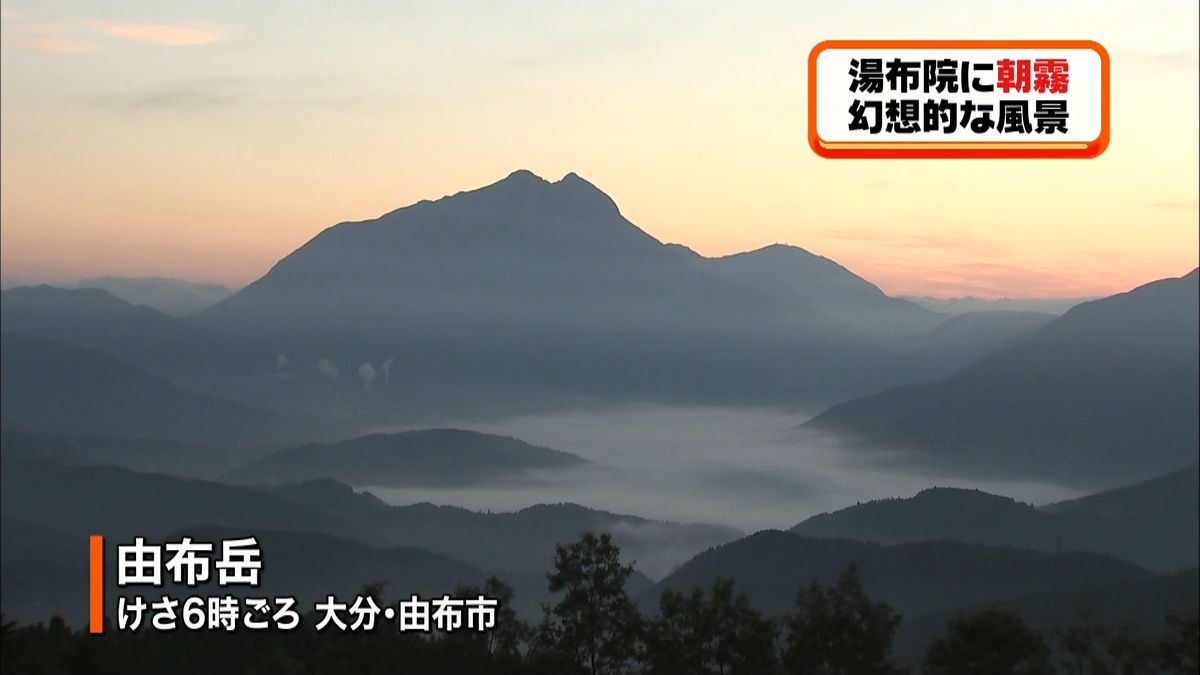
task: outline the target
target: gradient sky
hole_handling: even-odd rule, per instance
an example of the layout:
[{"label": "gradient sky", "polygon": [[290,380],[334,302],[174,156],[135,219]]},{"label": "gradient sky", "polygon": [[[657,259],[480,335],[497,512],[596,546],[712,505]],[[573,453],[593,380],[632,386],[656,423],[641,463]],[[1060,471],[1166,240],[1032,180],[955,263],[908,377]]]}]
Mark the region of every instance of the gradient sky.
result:
[{"label": "gradient sky", "polygon": [[[157,275],[244,285],[331,223],[374,217],[401,205],[487,184],[523,167],[554,180],[573,170],[611,194],[628,218],[658,238],[717,256],[777,242],[795,244],[839,261],[894,294],[1040,297],[1101,295],[1197,266],[1200,99],[1196,0],[1173,2],[769,2],[731,3],[667,2],[316,2],[283,12],[275,2],[4,2],[0,23],[0,263],[4,277],[30,281],[63,280],[102,274]],[[1094,160],[822,160],[805,143],[805,66],[812,45],[831,38],[1094,39],[1105,45],[1112,56],[1112,142],[1106,154]]]}]

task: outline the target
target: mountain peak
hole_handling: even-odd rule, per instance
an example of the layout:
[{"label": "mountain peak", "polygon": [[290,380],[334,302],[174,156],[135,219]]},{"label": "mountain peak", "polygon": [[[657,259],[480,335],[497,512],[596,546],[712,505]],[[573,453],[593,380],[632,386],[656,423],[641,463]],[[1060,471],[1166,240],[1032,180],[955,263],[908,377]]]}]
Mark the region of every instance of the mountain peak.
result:
[{"label": "mountain peak", "polygon": [[500,181],[465,194],[501,196],[507,206],[532,203],[578,215],[594,214],[617,215],[619,210],[615,202],[606,194],[592,183],[572,171],[559,180],[551,182],[527,169],[517,169]]},{"label": "mountain peak", "polygon": [[781,288],[804,292],[806,296],[831,300],[835,294],[849,293],[870,299],[874,302],[887,299],[882,290],[834,261],[797,246],[776,243],[750,251],[733,254],[714,259],[726,273],[742,278],[767,279]]},{"label": "mountain peak", "polygon": [[498,182],[516,181],[535,182],[549,185],[554,184],[579,182],[591,184],[573,171],[566,174],[559,181],[550,181],[528,169],[522,168],[518,168],[509,173],[506,177]]},{"label": "mountain peak", "polygon": [[914,503],[927,503],[957,505],[962,506],[970,503],[981,504],[1019,504],[1011,498],[972,488],[948,487],[935,486],[922,490],[908,500]]},{"label": "mountain peak", "polygon": [[501,181],[501,183],[512,182],[537,183],[548,184],[548,181],[527,169],[518,169],[513,171]]},{"label": "mountain peak", "polygon": [[619,209],[614,200],[592,183],[571,171],[553,185],[564,200],[578,207],[602,213],[619,214]]},{"label": "mountain peak", "polygon": [[816,259],[825,259],[825,258],[803,248],[789,244],[781,243],[773,243],[748,252],[746,254],[757,255],[794,256]]}]

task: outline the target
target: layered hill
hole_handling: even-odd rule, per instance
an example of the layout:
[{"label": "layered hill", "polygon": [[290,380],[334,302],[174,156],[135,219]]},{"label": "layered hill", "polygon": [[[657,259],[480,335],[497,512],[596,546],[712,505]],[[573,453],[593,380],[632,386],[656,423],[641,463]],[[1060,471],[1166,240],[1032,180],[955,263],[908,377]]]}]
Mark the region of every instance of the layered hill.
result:
[{"label": "layered hill", "polygon": [[43,461],[66,465],[110,465],[150,473],[161,473],[185,477],[212,478],[227,470],[230,460],[225,453],[192,443],[155,438],[108,437],[90,434],[70,435],[13,431],[6,429],[0,432],[0,451],[6,460]]},{"label": "layered hill", "polygon": [[316,479],[330,479],[355,485],[400,487],[409,486],[457,486],[514,480],[539,472],[552,472],[584,467],[589,463],[575,455],[531,444],[512,438],[456,429],[428,429],[389,434],[376,434],[328,444],[310,444],[284,449],[232,471],[226,477],[241,482],[295,482]]},{"label": "layered hill", "polygon": [[183,386],[207,385],[215,378],[256,378],[274,369],[276,353],[262,345],[219,334],[146,305],[135,305],[101,288],[70,289],[41,285],[8,289],[0,297],[0,324],[4,331],[49,339],[74,346],[95,350],[119,359]]},{"label": "layered hill", "polygon": [[1158,571],[1172,571],[1200,566],[1200,478],[1196,464],[1151,481],[1042,508],[976,490],[941,488],[928,489],[910,498],[871,501],[834,512],[816,515],[793,527],[790,531],[807,536],[841,538],[891,545],[918,541],[949,540],[1050,552],[1066,550],[1090,551],[1112,555]]},{"label": "layered hill", "polygon": [[809,428],[834,433],[858,445],[913,450],[912,461],[924,460],[978,475],[1037,476],[1081,485],[1106,486],[1160,474],[1197,460],[1200,371],[1197,358],[1198,330],[1197,271],[1180,278],[1156,281],[1123,294],[1080,304],[1032,335],[935,383],[906,386],[835,406],[806,424]]},{"label": "layered hill", "polygon": [[292,426],[274,414],[189,391],[135,366],[94,350],[74,346],[47,339],[7,333],[0,336],[0,356],[3,366],[0,375],[0,424],[5,430],[51,435],[162,439],[233,450],[260,442],[265,438],[285,438]]},{"label": "layered hill", "polygon": [[867,593],[910,617],[1028,595],[1037,592],[1130,581],[1149,577],[1149,573],[1135,565],[1099,554],[1070,552],[1055,554],[950,541],[916,542],[887,546],[841,539],[812,538],[781,531],[764,531],[708,551],[693,558],[642,596],[644,605],[654,606],[662,589],[688,590],[694,586],[708,588],[717,578],[734,580],[736,587],[746,593],[752,604],[768,614],[781,615],[792,610],[798,591],[812,582],[829,586],[852,563],[860,569]]},{"label": "layered hill", "polygon": [[[58,586],[73,587],[72,574],[86,581],[86,575],[71,567],[74,562],[86,563],[86,556],[60,556],[61,550],[79,551],[89,534],[102,533],[111,541],[129,541],[140,535],[156,541],[180,532],[218,528],[245,533],[291,532],[285,542],[310,542],[312,548],[338,544],[331,537],[354,541],[344,548],[419,550],[498,575],[517,588],[524,609],[534,614],[538,602],[547,598],[545,574],[553,564],[555,544],[575,541],[584,531],[613,534],[628,561],[636,561],[639,572],[631,582],[634,589],[643,589],[651,583],[640,571],[661,575],[697,552],[741,536],[740,532],[717,526],[656,521],[565,504],[540,505],[509,513],[486,513],[428,504],[390,506],[368,493],[356,492],[343,484],[327,481],[256,488],[137,472],[110,466],[70,466],[5,458],[0,476],[0,509],[5,515],[5,544],[0,553],[6,586],[11,578],[40,591],[21,594],[33,603],[40,593],[48,598],[58,597]],[[265,551],[273,569],[303,573],[308,559],[287,554],[299,549],[290,544]],[[403,569],[386,575],[380,572],[356,581],[361,584],[389,578],[400,581]],[[319,592],[323,589],[304,587],[292,592]],[[333,552],[314,558],[328,561]],[[352,584],[348,574],[336,577]],[[46,619],[46,614],[22,618]],[[392,587],[397,595],[408,589]],[[373,559],[383,554],[368,552]]]},{"label": "layered hill", "polygon": [[[349,603],[368,584],[383,583],[384,594],[375,600],[387,602],[412,593],[427,597],[451,594],[459,584],[479,585],[488,575],[475,567],[447,557],[408,547],[380,547],[333,535],[302,531],[257,529],[251,533],[257,540],[265,560],[258,586],[218,588],[211,582],[192,589],[194,594],[226,594],[296,598],[296,610],[304,615],[329,593]],[[5,616],[28,620],[42,620],[57,614],[77,625],[85,623],[88,611],[87,558],[77,553],[84,545],[80,539],[53,532],[29,522],[5,518],[4,553],[1,561]],[[221,540],[245,537],[249,533],[245,528],[190,527],[164,535],[162,541],[179,541],[185,536],[218,546]],[[116,584],[117,545],[129,541],[106,538],[107,598],[117,598],[120,592]],[[40,541],[32,544],[21,536],[40,532]],[[113,600],[107,610],[110,617],[118,614]]]},{"label": "layered hill", "polygon": [[192,282],[173,278],[104,276],[79,280],[73,286],[77,288],[92,288],[103,289],[132,304],[148,306],[173,316],[186,316],[209,306],[232,293],[233,289],[214,283]]},{"label": "layered hill", "polygon": [[1080,624],[1083,611],[1093,611],[1111,626],[1137,625],[1152,632],[1162,629],[1165,615],[1194,611],[1198,576],[1195,568],[1168,574],[1152,574],[1135,565],[1098,553],[1051,553],[943,540],[884,545],[837,539],[805,537],[791,532],[763,531],[696,556],[639,597],[638,604],[647,615],[655,615],[664,589],[686,592],[695,587],[708,588],[717,580],[732,580],[736,592],[744,592],[753,607],[777,618],[793,612],[798,592],[813,583],[829,588],[850,565],[858,567],[867,596],[890,605],[901,617],[892,652],[901,667],[918,667],[930,642],[944,634],[947,620],[962,612],[998,605],[1014,609],[1034,627],[1047,631]]},{"label": "layered hill", "polygon": [[888,296],[876,285],[857,275],[835,261],[794,246],[777,244],[751,251],[707,260],[707,264],[721,275],[754,290],[786,307],[790,306],[802,311],[814,308],[864,335],[886,340],[921,334],[940,324],[945,317],[909,301]]}]

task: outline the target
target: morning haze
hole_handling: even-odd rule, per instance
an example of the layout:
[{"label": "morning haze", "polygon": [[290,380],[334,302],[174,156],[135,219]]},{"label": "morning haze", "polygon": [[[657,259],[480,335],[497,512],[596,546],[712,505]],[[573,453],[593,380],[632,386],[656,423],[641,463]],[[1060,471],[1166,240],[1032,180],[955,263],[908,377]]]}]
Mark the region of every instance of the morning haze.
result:
[{"label": "morning haze", "polygon": [[[727,255],[779,242],[797,245],[845,263],[892,294],[1000,297],[1096,297],[1120,291],[1166,271],[1195,268],[1197,68],[1196,5],[1186,2],[1048,7],[1041,3],[969,7],[933,2],[863,12],[848,32],[840,12],[794,3],[760,3],[748,10],[711,5],[579,9],[541,1],[502,9],[483,2],[453,8],[434,5],[317,4],[309,12],[278,14],[237,2],[168,9],[142,3],[105,9],[77,2],[31,3],[4,0],[2,72],[3,252],[6,275],[38,282],[104,275],[169,276],[241,287],[332,222],[372,217],[407,203],[485,184],[521,166],[553,179],[575,170],[619,197],[626,215],[660,240],[685,244],[707,256]],[[805,63],[810,46],[835,36],[995,38],[998,34],[1061,40],[1061,27],[1105,45],[1113,56],[1113,143],[1096,162],[822,162],[805,147]],[[460,13],[487,19],[463,22]]]},{"label": "morning haze", "polygon": [[[596,673],[975,672],[961,662],[982,650],[1012,658],[1008,672],[1085,672],[1078,663],[1177,673],[1195,644],[1200,555],[1196,76],[1196,4],[959,7],[932,3],[848,11],[793,3],[734,5],[328,4],[284,13],[238,2],[168,8],[139,3],[103,8],[64,3],[3,3],[0,355],[0,574],[5,672],[311,672]],[[860,37],[1060,37],[1062,25],[1105,44],[1114,61],[1113,145],[1094,161],[832,161],[816,159],[804,142],[803,64],[810,46],[853,28]],[[117,618],[116,548],[141,536],[152,542],[256,536],[265,561],[262,595],[295,597],[305,618],[298,632],[130,631],[110,625],[102,639],[86,633],[90,584],[82,566],[88,535],[105,535],[106,617]],[[384,607],[398,598],[489,595],[501,599],[497,629],[487,634],[342,636],[312,631],[314,604],[371,592]]]},{"label": "morning haze", "polygon": [[[1070,612],[1039,616],[1017,600],[1031,594],[1068,594],[1064,607],[1086,607],[1097,587],[1170,588],[1151,604],[1110,603],[1101,615],[1117,622],[1187,610],[1185,586],[1195,581],[1197,489],[1188,479],[1197,461],[1197,272],[1159,280],[1055,314],[1004,310],[945,314],[886,293],[840,263],[798,247],[778,245],[715,258],[656,239],[627,219],[613,198],[575,172],[553,181],[519,169],[488,185],[327,228],[248,285],[182,317],[119,297],[163,285],[104,282],[113,289],[24,286],[6,289],[0,304],[5,533],[5,611],[25,621],[56,613],[81,617],[78,588],[57,581],[53,557],[90,531],[120,539],[256,531],[303,601],[351,588],[359,576],[422,592],[497,575],[517,594],[511,609],[528,618],[557,597],[543,576],[563,541],[604,532],[635,562],[623,592],[649,613],[662,593],[727,578],[747,591],[746,606],[775,617],[801,585],[796,568],[827,584],[847,565],[861,565],[869,588],[910,617],[896,638],[895,659],[916,663],[945,613],[1003,601],[1041,628],[1068,625]],[[845,510],[866,500],[911,537],[883,543]],[[129,494],[164,494],[151,514],[130,501]],[[934,592],[931,578],[965,585],[963,592]],[[948,530],[947,517],[974,514],[969,526]]]}]

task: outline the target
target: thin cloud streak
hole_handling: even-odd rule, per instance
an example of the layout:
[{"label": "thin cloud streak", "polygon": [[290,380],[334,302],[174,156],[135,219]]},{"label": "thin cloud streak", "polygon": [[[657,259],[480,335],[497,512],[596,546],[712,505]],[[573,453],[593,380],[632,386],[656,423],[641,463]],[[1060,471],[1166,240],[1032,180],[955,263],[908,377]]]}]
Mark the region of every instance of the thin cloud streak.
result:
[{"label": "thin cloud streak", "polygon": [[1128,290],[1123,281],[1114,281],[1110,284],[1100,284],[1086,274],[1060,269],[1049,271],[999,262],[973,262],[928,265],[924,266],[882,263],[876,265],[876,281],[889,288],[894,295],[916,295],[944,298],[967,295],[986,299],[1009,298],[1064,298],[1097,297]]},{"label": "thin cloud streak", "polygon": [[29,51],[54,54],[70,54],[87,52],[95,49],[95,45],[89,42],[68,37],[24,34],[25,35],[15,35],[4,39],[3,45]]},{"label": "thin cloud streak", "polygon": [[249,79],[230,78],[197,80],[164,85],[142,91],[88,98],[86,102],[101,108],[132,109],[160,109],[193,110],[237,104],[251,100],[261,84]]},{"label": "thin cloud streak", "polygon": [[894,230],[881,231],[861,229],[830,228],[823,231],[826,236],[838,240],[884,246],[890,248],[900,248],[939,251],[987,251],[993,253],[1001,249],[1003,243],[998,240],[986,240],[960,233],[955,235],[925,232],[906,232]]},{"label": "thin cloud streak", "polygon": [[220,33],[211,29],[191,26],[151,23],[135,23],[96,21],[91,24],[93,29],[108,35],[125,39],[169,46],[192,46],[209,44],[220,41],[223,37]]},{"label": "thin cloud streak", "polygon": [[237,77],[233,78],[212,78],[163,83],[137,91],[124,92],[95,96],[87,96],[77,99],[84,105],[95,108],[121,111],[140,110],[188,111],[242,105],[278,105],[323,106],[351,105],[361,102],[361,97],[352,92],[332,92],[333,85],[321,80],[301,79],[280,82],[264,78]]},{"label": "thin cloud streak", "polygon": [[31,21],[24,19],[22,14],[16,13],[11,16],[6,13],[4,17],[2,43],[4,47],[36,52],[56,54],[67,54],[91,51],[97,48],[95,44],[78,36],[76,31],[72,31],[70,26],[59,22],[41,21]]}]

